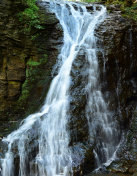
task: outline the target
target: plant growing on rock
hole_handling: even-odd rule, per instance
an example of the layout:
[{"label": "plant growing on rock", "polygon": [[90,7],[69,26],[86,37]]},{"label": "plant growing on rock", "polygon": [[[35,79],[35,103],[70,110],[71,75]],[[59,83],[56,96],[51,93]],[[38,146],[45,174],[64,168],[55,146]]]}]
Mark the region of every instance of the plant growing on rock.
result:
[{"label": "plant growing on rock", "polygon": [[36,0],[23,0],[22,3],[25,7],[24,11],[23,11],[18,14],[19,16],[19,20],[24,23],[24,28],[25,26],[24,31],[26,32],[30,32],[32,28],[42,29],[41,28],[43,27],[40,24],[38,12],[39,10],[38,6],[36,4]]},{"label": "plant growing on rock", "polygon": [[123,17],[130,18],[136,21],[137,21],[137,2],[134,0],[106,0],[105,3],[105,4],[109,6],[110,5],[117,5],[119,6],[119,10],[121,10],[122,14]]}]

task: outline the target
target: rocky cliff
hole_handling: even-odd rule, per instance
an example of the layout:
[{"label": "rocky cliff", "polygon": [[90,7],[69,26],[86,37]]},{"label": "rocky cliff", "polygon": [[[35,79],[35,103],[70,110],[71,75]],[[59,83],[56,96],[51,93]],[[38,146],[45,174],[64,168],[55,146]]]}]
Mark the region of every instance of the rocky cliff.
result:
[{"label": "rocky cliff", "polygon": [[0,3],[0,138],[4,135],[9,133],[9,128],[15,128],[16,121],[22,118],[28,114],[36,111],[42,104],[45,96],[50,84],[51,78],[51,71],[53,66],[56,62],[56,60],[60,46],[62,42],[62,31],[57,19],[56,19],[54,14],[51,14],[40,6],[39,13],[39,19],[42,29],[38,29],[34,28],[29,32],[24,32],[24,23],[20,22],[18,17],[19,12],[23,11],[25,7],[20,0],[16,1],[5,0],[1,0]]},{"label": "rocky cliff", "polygon": [[[107,14],[107,16],[105,20],[96,31],[98,54],[99,65],[100,69],[100,83],[104,98],[107,103],[113,118],[117,120],[120,128],[120,133],[119,138],[120,142],[118,152],[117,150],[118,159],[109,166],[106,171],[104,175],[111,175],[115,174],[120,176],[121,174],[128,175],[135,175],[137,171],[137,112],[136,108],[137,104],[137,82],[136,78],[137,70],[137,24],[133,21],[122,17],[120,9],[114,6],[110,6],[106,7],[112,11]],[[89,142],[88,133],[88,128],[87,119],[85,118],[86,98],[87,100],[85,86],[87,83],[87,74],[89,74],[84,71],[88,68],[88,63],[86,60],[84,53],[81,48],[78,58],[74,61],[72,69],[72,84],[70,89],[72,100],[71,98],[70,113],[71,111],[70,125],[71,145],[73,145],[74,156],[74,160],[77,167],[78,175],[81,173],[85,174],[89,172],[95,167],[95,161],[94,156],[92,151],[94,147],[95,141],[93,143]],[[82,158],[80,161],[76,161],[76,157]],[[92,12],[92,8],[89,5],[88,10]],[[90,175],[96,175],[95,173]],[[103,174],[101,170],[101,175]]]},{"label": "rocky cliff", "polygon": [[121,172],[127,174],[131,175],[135,175],[137,171],[137,112],[136,108],[137,104],[137,82],[136,78],[137,72],[137,27],[136,23],[130,20],[123,18],[119,9],[115,9],[112,14],[111,12],[107,18],[97,31],[97,35],[100,39],[103,50],[103,55],[100,59],[100,66],[104,71],[101,72],[102,87],[102,91],[104,94],[104,96],[108,102],[110,109],[113,113],[114,118],[116,118],[120,125],[121,133],[121,142],[118,151],[118,160],[109,167],[109,170],[116,172],[117,174]]},{"label": "rocky cliff", "polygon": [[[52,77],[51,72],[53,65],[55,64],[58,52],[62,43],[62,30],[55,16],[44,9],[40,6],[39,14],[40,22],[42,29],[32,29],[31,33],[25,33],[22,29],[24,28],[23,24],[19,21],[18,14],[19,11],[24,9],[24,7],[20,1],[1,0],[0,3],[0,123],[0,137],[7,135],[11,130],[16,128],[16,122],[24,117],[28,114],[36,111],[42,104],[46,95]],[[111,7],[107,7],[112,10],[107,15],[106,19],[96,31],[99,63],[100,69],[100,78],[101,88],[105,99],[113,116],[118,122],[121,129],[121,141],[118,153],[118,160],[112,163],[107,169],[105,176],[109,172],[116,174],[117,176],[122,174],[135,176],[137,164],[137,134],[136,132],[137,112],[136,108],[137,102],[137,25],[132,21],[122,17],[119,9]],[[78,56],[73,64],[71,73],[72,79],[72,83],[70,89],[71,100],[70,107],[70,116],[68,128],[71,136],[70,147],[72,146],[75,175],[84,175],[92,171],[95,166],[95,161],[93,153],[94,143],[90,143],[88,140],[88,124],[85,116],[86,98],[86,92],[84,88],[87,83],[87,74],[84,72],[88,66],[88,62],[85,62],[85,56],[81,49]],[[89,11],[93,8],[88,7]]]}]

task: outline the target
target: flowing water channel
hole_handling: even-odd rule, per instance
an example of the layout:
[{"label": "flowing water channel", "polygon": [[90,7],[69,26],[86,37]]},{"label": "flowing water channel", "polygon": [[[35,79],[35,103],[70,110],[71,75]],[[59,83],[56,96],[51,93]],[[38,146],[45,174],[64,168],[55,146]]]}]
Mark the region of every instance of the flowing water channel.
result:
[{"label": "flowing water channel", "polygon": [[[69,115],[69,105],[70,99],[69,90],[71,79],[70,75],[72,64],[81,48],[81,47],[85,49],[86,57],[89,62],[89,75],[87,87],[87,98],[88,96],[86,111],[89,127],[89,132],[91,140],[94,138],[96,140],[96,144],[94,150],[97,166],[98,167],[107,162],[115,155],[117,145],[114,139],[117,138],[117,131],[116,124],[113,120],[107,108],[107,105],[104,100],[101,92],[98,80],[99,73],[98,66],[98,60],[96,52],[96,43],[95,30],[101,22],[105,19],[106,13],[106,8],[101,5],[93,5],[92,13],[88,12],[85,5],[72,2],[54,1],[50,1],[50,10],[55,13],[63,29],[64,35],[64,41],[59,58],[60,67],[57,76],[55,76],[52,82],[43,107],[38,112],[27,117],[22,123],[18,130],[15,131],[8,135],[3,141],[8,144],[8,150],[2,162],[2,176],[62,176],[72,176],[73,172],[72,168],[73,162],[71,156],[71,151],[69,147],[69,131],[67,130],[67,126]],[[18,163],[18,168],[15,167]]]}]

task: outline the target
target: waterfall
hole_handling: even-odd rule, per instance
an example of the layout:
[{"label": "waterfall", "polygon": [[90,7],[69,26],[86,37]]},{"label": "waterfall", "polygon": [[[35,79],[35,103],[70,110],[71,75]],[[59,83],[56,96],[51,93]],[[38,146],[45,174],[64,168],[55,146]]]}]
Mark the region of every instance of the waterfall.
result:
[{"label": "waterfall", "polygon": [[[70,75],[72,64],[81,48],[85,48],[86,56],[90,64],[89,69],[89,82],[86,87],[88,96],[88,101],[86,110],[89,127],[90,139],[94,138],[96,141],[96,146],[94,150],[95,155],[98,165],[99,166],[110,159],[114,153],[116,149],[115,141],[112,139],[116,137],[116,132],[115,123],[107,109],[107,106],[103,98],[98,82],[98,62],[96,52],[96,39],[94,34],[97,26],[105,19],[106,9],[103,5],[93,5],[93,13],[89,13],[84,5],[72,2],[54,1],[50,1],[50,10],[55,13],[63,29],[64,35],[64,42],[57,62],[58,74],[54,78],[52,82],[44,104],[40,111],[27,117],[22,123],[18,130],[13,132],[3,139],[4,142],[8,144],[8,149],[4,159],[2,161],[2,176],[13,176],[17,175],[22,176],[69,176],[73,175],[72,164],[71,151],[69,147],[69,133],[67,129],[67,124],[69,116],[69,101],[70,103],[69,89],[71,81],[71,77]],[[19,168],[15,168],[15,164],[19,163]]]}]

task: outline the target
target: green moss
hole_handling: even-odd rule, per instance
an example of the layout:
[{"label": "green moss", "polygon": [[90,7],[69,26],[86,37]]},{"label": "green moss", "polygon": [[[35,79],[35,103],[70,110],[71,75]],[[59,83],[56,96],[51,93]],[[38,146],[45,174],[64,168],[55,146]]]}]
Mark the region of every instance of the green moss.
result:
[{"label": "green moss", "polygon": [[33,59],[29,59],[29,61],[27,63],[26,75],[26,79],[23,85],[22,86],[22,93],[19,99],[19,104],[21,104],[25,102],[30,95],[32,90],[36,83],[39,84],[37,83],[41,82],[41,78],[43,81],[43,69],[40,67],[42,67],[44,63],[45,64],[47,63],[48,57],[45,53],[42,58],[38,61],[34,61]]},{"label": "green moss", "polygon": [[32,28],[33,27],[38,29],[42,29],[43,28],[40,24],[39,17],[38,13],[39,9],[36,4],[36,0],[23,0],[22,3],[26,8],[23,10],[25,11],[23,11],[18,14],[20,22],[24,23],[24,32],[30,32]]},{"label": "green moss", "polygon": [[125,17],[135,19],[133,20],[137,21],[137,4],[134,4],[130,7],[126,7],[123,12],[123,16]]},{"label": "green moss", "polygon": [[40,62],[32,61],[31,60],[27,62],[27,65],[30,66],[36,66],[40,65]]},{"label": "green moss", "polygon": [[28,80],[26,80],[23,85],[22,88],[22,94],[19,100],[20,101],[26,100],[28,96],[30,91],[29,92],[28,86],[28,82],[29,84]]},{"label": "green moss", "polygon": [[122,12],[122,16],[128,18],[130,18],[136,21],[137,21],[137,3],[133,3],[133,0],[107,0],[106,3],[106,5],[114,4],[115,5],[120,5],[120,9]]},{"label": "green moss", "polygon": [[40,34],[35,34],[31,36],[31,40],[33,40],[34,41],[39,35]]},{"label": "green moss", "polygon": [[47,61],[47,57],[48,57],[45,53],[43,56],[43,58],[42,58],[38,61],[29,60],[27,63],[27,66],[32,66],[30,67],[37,66],[43,64],[45,64]]}]

